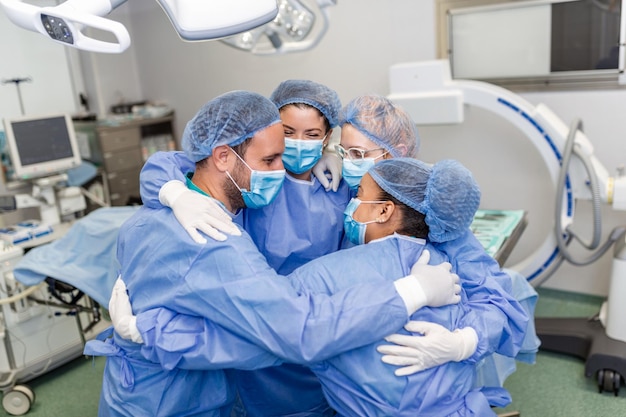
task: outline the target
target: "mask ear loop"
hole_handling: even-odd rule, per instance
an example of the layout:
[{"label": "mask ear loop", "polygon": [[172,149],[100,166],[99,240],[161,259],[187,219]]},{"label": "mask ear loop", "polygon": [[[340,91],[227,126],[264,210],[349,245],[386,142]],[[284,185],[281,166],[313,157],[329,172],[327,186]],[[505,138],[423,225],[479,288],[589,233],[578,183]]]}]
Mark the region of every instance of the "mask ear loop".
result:
[{"label": "mask ear loop", "polygon": [[241,193],[243,191],[238,185],[230,174],[229,171],[226,171],[226,174],[233,183],[237,188]]},{"label": "mask ear loop", "polygon": [[241,156],[230,147],[229,148],[237,157],[250,171],[254,171],[245,161]]},{"label": "mask ear loop", "polygon": [[[232,147],[228,147],[246,167],[251,171],[253,171],[249,166],[243,159],[243,158],[236,153]],[[240,192],[246,191],[248,190],[243,189],[240,187],[238,185],[235,181],[227,169],[226,174],[237,188]]]}]

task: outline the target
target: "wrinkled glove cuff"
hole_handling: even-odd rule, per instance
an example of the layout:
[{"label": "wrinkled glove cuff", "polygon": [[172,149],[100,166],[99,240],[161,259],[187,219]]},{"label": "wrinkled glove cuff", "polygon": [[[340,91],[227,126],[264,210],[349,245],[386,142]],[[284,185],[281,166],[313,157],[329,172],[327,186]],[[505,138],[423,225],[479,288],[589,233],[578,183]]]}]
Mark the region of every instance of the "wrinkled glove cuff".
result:
[{"label": "wrinkled glove cuff", "polygon": [[475,352],[478,344],[478,337],[476,331],[470,327],[466,327],[461,329],[457,329],[453,332],[460,336],[460,344],[463,348],[459,350],[458,355],[455,359],[457,362],[465,360],[472,356]]},{"label": "wrinkled glove cuff", "polygon": [[134,342],[139,344],[143,344],[143,339],[140,333],[139,332],[137,325],[137,320],[136,316],[132,316],[129,321],[128,330],[129,331],[130,339]]},{"label": "wrinkled glove cuff", "polygon": [[409,316],[419,309],[425,306],[427,302],[427,297],[421,285],[415,276],[409,275],[393,282],[396,290],[404,302],[407,309],[407,313]]},{"label": "wrinkled glove cuff", "polygon": [[181,181],[177,180],[170,180],[161,187],[159,193],[159,200],[163,205],[168,207],[172,207],[174,203],[184,192],[189,190],[185,184]]}]

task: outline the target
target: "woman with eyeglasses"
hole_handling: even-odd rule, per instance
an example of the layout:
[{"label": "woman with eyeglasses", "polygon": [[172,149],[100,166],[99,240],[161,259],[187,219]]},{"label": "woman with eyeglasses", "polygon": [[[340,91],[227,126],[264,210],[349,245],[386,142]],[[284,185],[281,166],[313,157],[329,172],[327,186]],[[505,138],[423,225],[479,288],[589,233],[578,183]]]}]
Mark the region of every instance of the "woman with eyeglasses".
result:
[{"label": "woman with eyeglasses", "polygon": [[384,159],[399,157],[406,157],[417,158],[417,152],[419,148],[419,139],[416,126],[407,113],[388,99],[378,95],[363,95],[352,100],[341,110],[340,117],[341,136],[340,144],[335,146],[335,150],[342,161],[342,176],[352,190],[356,190],[363,175],[377,162]]},{"label": "woman with eyeglasses", "polygon": [[[416,158],[419,147],[419,141],[415,124],[407,113],[400,107],[395,105],[387,98],[375,95],[366,95],[355,98],[344,107],[340,113],[341,141],[335,148],[342,161],[342,177],[354,191],[366,171],[381,160],[406,156]],[[480,293],[485,282],[484,277],[493,277],[500,286],[519,301],[529,317],[533,318],[537,297],[537,293],[524,277],[516,271],[502,269],[494,259],[487,254],[469,228],[455,239],[442,241],[434,244],[439,250],[447,254],[456,265],[463,284],[472,302],[484,303],[481,307],[487,311],[495,307]],[[500,344],[493,355],[486,355],[478,367],[477,385],[486,385],[500,387],[504,381],[516,368],[515,359],[528,363],[534,363],[539,344],[532,318],[523,333],[515,336],[515,342],[511,340]],[[419,363],[423,361],[419,349],[425,346],[421,343],[426,339],[416,340],[418,342],[405,348],[413,350],[414,358],[404,356],[398,360],[408,362]],[[479,333],[479,337],[486,341],[500,330],[478,325],[485,330]],[[332,159],[324,159],[322,163],[333,163]],[[324,170],[325,166],[319,165],[317,169]],[[339,178],[333,178],[331,182],[336,183]],[[477,352],[486,347],[479,346]]]}]

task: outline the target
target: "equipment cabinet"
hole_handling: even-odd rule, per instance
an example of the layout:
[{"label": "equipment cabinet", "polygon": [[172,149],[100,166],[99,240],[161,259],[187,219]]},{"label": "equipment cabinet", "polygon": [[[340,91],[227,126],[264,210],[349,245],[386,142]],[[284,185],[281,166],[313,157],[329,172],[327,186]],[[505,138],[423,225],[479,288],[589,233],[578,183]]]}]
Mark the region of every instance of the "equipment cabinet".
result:
[{"label": "equipment cabinet", "polygon": [[157,151],[173,150],[177,147],[174,136],[173,113],[164,117],[124,121],[113,125],[99,125],[96,129],[98,144],[102,154],[102,164],[108,185],[109,201],[111,206],[119,206],[141,203],[139,189],[139,174],[145,160],[153,153]]}]

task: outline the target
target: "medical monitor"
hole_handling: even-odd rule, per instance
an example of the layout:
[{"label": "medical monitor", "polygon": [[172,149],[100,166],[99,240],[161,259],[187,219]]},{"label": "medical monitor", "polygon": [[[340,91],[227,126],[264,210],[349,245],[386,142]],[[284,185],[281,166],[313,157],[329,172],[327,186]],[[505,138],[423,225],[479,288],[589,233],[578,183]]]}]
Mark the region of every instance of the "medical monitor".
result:
[{"label": "medical monitor", "polygon": [[44,116],[24,116],[4,119],[5,136],[9,150],[14,172],[14,180],[24,180],[42,177],[62,172],[75,167],[81,164],[81,158],[75,135],[72,119],[68,114],[56,114]]}]

